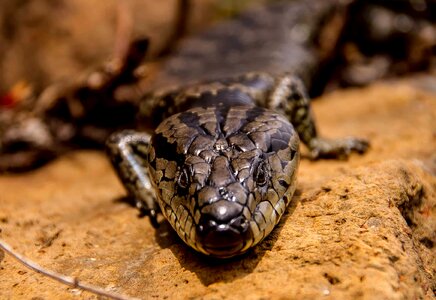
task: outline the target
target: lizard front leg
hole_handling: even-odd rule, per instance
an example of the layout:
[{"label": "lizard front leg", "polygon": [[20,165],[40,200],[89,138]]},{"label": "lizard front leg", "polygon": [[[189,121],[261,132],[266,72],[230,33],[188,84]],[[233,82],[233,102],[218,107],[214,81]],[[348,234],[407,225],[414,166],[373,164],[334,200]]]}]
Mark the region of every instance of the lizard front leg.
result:
[{"label": "lizard front leg", "polygon": [[159,209],[150,179],[148,173],[148,155],[150,140],[150,135],[146,133],[129,130],[117,132],[110,136],[106,144],[107,150],[113,165],[124,185],[127,189],[130,196],[136,201],[136,206],[140,211],[142,215],[148,215],[154,228],[158,225],[156,216]]},{"label": "lizard front leg", "polygon": [[263,106],[275,111],[278,111],[286,115],[295,128],[299,135],[300,139],[308,148],[313,159],[322,158],[337,158],[344,159],[348,157],[351,152],[363,153],[368,149],[369,145],[367,140],[351,137],[340,139],[326,139],[318,136],[314,119],[309,100],[302,82],[296,77],[289,75],[285,75],[275,79],[275,83]]}]

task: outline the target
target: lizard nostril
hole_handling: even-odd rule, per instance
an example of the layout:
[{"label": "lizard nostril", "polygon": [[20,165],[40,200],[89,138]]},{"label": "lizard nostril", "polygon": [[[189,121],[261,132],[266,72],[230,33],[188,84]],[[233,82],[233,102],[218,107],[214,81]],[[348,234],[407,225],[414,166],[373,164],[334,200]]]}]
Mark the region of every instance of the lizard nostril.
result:
[{"label": "lizard nostril", "polygon": [[243,234],[244,233],[247,231],[249,225],[249,221],[243,216],[239,216],[231,220],[230,225],[231,227],[235,229],[239,232]]},{"label": "lizard nostril", "polygon": [[204,220],[204,219],[200,221],[200,225],[198,227],[198,231],[200,235],[201,236],[212,230],[213,230],[217,227],[217,223],[213,220],[210,219],[206,220]]}]

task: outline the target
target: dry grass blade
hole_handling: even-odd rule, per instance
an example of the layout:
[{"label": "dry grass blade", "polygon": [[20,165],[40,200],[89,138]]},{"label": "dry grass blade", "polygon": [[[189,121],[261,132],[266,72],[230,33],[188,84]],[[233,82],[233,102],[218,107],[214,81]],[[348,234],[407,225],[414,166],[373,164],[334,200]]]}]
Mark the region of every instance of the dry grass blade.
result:
[{"label": "dry grass blade", "polygon": [[0,248],[13,257],[22,264],[28,268],[38,273],[42,274],[66,285],[96,294],[102,296],[107,297],[111,299],[122,300],[132,300],[138,298],[134,298],[116,293],[104,290],[105,289],[89,284],[80,282],[77,278],[73,277],[66,276],[44,268],[20,254],[15,251],[11,246],[4,241],[5,240],[0,239]]}]

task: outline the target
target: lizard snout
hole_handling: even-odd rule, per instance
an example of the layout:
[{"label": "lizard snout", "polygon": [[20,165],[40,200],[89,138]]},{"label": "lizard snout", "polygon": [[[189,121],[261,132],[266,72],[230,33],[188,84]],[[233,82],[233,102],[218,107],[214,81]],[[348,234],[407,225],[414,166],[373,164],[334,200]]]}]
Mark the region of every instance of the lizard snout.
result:
[{"label": "lizard snout", "polygon": [[237,203],[224,200],[220,200],[209,205],[202,210],[203,214],[200,218],[197,228],[197,236],[201,245],[201,246],[206,253],[218,257],[229,257],[239,254],[241,249],[243,248],[249,235],[249,222],[242,214],[243,207]]}]

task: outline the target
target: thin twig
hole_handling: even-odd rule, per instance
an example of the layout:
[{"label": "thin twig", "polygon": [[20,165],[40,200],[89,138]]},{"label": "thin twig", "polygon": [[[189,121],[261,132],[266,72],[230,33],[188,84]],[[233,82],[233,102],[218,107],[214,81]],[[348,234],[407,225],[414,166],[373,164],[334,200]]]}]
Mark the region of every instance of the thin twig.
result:
[{"label": "thin twig", "polygon": [[129,300],[138,299],[127,296],[107,291],[102,288],[85,283],[80,282],[77,278],[67,276],[45,269],[36,263],[32,261],[18,253],[8,244],[4,240],[0,239],[0,248],[13,257],[22,264],[28,268],[36,272],[69,286],[87,291],[95,294],[113,299],[120,300]]}]

